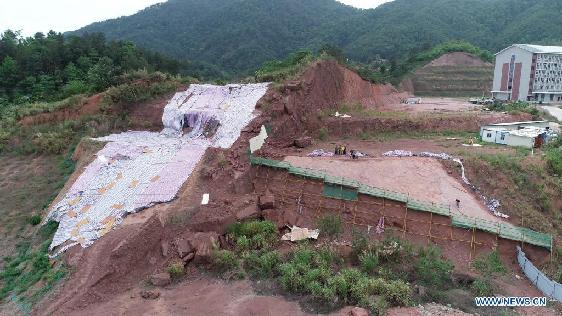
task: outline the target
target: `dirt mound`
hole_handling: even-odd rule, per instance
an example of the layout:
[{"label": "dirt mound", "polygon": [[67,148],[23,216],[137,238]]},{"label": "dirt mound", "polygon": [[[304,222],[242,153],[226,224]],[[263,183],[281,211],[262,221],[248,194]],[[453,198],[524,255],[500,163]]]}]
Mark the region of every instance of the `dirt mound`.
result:
[{"label": "dirt mound", "polygon": [[462,52],[455,52],[451,53],[445,54],[426,65],[423,68],[443,66],[460,66],[483,67],[491,67],[492,65],[491,63],[487,62],[476,56],[468,53]]},{"label": "dirt mound", "polygon": [[77,268],[75,274],[64,285],[57,294],[57,299],[47,306],[46,314],[66,314],[85,307],[93,303],[106,300],[128,288],[132,287],[158,269],[165,260],[160,251],[161,240],[163,235],[162,223],[157,216],[152,216],[146,223],[127,226],[113,231],[89,248],[73,247],[66,258],[69,265]]},{"label": "dirt mound", "polygon": [[333,113],[344,105],[359,103],[368,108],[381,108],[394,104],[399,104],[401,99],[407,98],[408,94],[399,91],[391,85],[375,85],[364,80],[357,74],[334,61],[323,61],[311,66],[298,81],[291,81],[276,89],[272,87],[258,104],[264,111],[272,125],[275,137],[280,136],[289,138],[307,131],[318,130],[322,125],[320,118],[327,113]]},{"label": "dirt mound", "polygon": [[488,95],[491,89],[493,77],[493,65],[471,54],[460,52],[455,52],[443,55],[417,70],[402,82],[402,87],[415,94],[421,96],[465,97]]}]

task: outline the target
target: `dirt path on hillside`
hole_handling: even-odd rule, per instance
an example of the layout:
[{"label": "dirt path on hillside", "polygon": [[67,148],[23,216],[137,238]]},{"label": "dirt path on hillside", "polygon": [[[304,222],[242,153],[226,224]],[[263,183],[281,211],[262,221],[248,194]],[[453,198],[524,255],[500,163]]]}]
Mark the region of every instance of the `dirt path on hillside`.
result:
[{"label": "dirt path on hillside", "polygon": [[[355,161],[345,158],[314,158],[289,156],[284,159],[295,166],[325,171],[332,175],[346,177],[373,186],[407,194],[412,198],[420,200],[448,205],[452,211],[468,216],[497,222],[502,221],[490,213],[480,200],[475,196],[460,181],[449,175],[442,165],[439,160],[431,158],[412,157],[394,158],[367,158]],[[461,200],[460,209],[456,207],[456,199]]]}]

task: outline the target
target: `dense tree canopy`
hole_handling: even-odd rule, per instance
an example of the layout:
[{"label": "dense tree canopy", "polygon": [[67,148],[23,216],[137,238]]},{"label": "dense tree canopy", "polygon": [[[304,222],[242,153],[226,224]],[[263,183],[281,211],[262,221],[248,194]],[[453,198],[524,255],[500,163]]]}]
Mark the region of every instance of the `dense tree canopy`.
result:
[{"label": "dense tree canopy", "polygon": [[562,10],[562,0],[394,0],[375,9],[363,10],[344,5],[334,0],[169,0],[164,3],[152,6],[132,16],[91,24],[76,33],[102,32],[112,39],[125,39],[152,50],[165,53],[176,58],[194,60],[217,68],[206,68],[236,74],[249,74],[267,60],[284,58],[291,53],[303,49],[316,51],[326,44],[341,48],[349,58],[364,63],[370,63],[384,58],[390,60],[407,59],[438,44],[454,40],[463,40],[493,52],[513,43],[520,42],[543,44],[556,44],[562,42],[562,26],[559,14]]},{"label": "dense tree canopy", "polygon": [[89,34],[81,37],[75,36],[66,37],[59,33],[51,31],[46,35],[39,33],[32,37],[24,38],[14,31],[6,30],[0,37],[0,100],[16,102],[23,102],[41,100],[46,101],[58,100],[76,94],[101,91],[113,85],[121,74],[128,71],[140,69],[165,71],[171,73],[177,73],[182,65],[178,62],[169,58],[137,48],[130,42],[107,42],[103,34]]}]

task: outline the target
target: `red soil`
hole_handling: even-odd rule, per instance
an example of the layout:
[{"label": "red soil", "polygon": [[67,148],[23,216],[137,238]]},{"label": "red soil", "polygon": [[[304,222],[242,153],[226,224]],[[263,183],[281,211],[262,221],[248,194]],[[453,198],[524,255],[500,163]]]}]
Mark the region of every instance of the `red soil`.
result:
[{"label": "red soil", "polygon": [[[294,303],[289,303],[281,299],[258,297],[242,285],[241,292],[248,296],[242,296],[231,288],[217,290],[212,281],[178,285],[174,293],[162,292],[162,299],[151,302],[134,298],[129,301],[130,289],[137,289],[152,273],[164,271],[169,261],[178,259],[177,252],[172,248],[166,254],[162,254],[162,244],[172,244],[176,237],[189,235],[194,231],[215,231],[222,234],[226,225],[237,220],[237,211],[256,204],[257,198],[250,174],[250,167],[247,152],[249,138],[258,134],[262,124],[269,123],[273,130],[268,146],[278,149],[292,142],[295,137],[315,133],[324,125],[318,114],[324,110],[333,110],[343,103],[361,102],[364,106],[382,108],[389,104],[394,104],[405,95],[388,85],[373,85],[363,80],[356,74],[334,62],[322,62],[313,66],[303,75],[301,80],[288,83],[279,89],[271,88],[259,103],[264,113],[251,122],[230,150],[210,149],[179,192],[177,199],[169,203],[158,205],[128,217],[122,226],[106,235],[89,248],[83,249],[76,247],[64,255],[70,266],[76,270],[70,279],[57,291],[35,310],[35,314],[132,314],[136,312],[148,314],[228,314],[232,315],[253,314],[283,315],[285,310],[300,314]],[[141,108],[131,110],[132,117],[147,122],[146,126],[151,129],[159,123],[166,99]],[[205,206],[200,205],[202,193],[210,193],[210,204]],[[395,128],[405,130],[411,127],[407,122]],[[196,289],[207,289],[210,294],[198,293]],[[79,168],[74,175],[81,173]]]},{"label": "red soil", "polygon": [[25,117],[20,120],[20,124],[26,127],[48,123],[57,122],[62,122],[68,120],[75,120],[81,117],[100,113],[100,108],[99,104],[102,99],[102,94],[100,93],[90,97],[78,108],[66,108],[51,112],[38,114]]}]

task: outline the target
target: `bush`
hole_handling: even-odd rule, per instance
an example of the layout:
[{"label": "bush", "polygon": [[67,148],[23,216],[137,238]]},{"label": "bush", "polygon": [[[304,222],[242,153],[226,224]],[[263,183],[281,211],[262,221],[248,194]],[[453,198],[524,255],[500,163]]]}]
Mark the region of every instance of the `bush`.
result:
[{"label": "bush", "polygon": [[32,225],[33,226],[35,226],[41,223],[41,219],[40,215],[39,215],[35,214],[37,215],[32,215],[32,216],[28,218],[28,223]]},{"label": "bush", "polygon": [[274,277],[277,273],[277,268],[280,264],[281,260],[279,253],[275,251],[270,251],[272,252],[267,252],[260,255],[254,252],[249,255],[245,259],[244,264],[247,271],[249,271],[252,276],[260,278],[267,278]]},{"label": "bush", "polygon": [[61,154],[67,149],[69,145],[68,141],[69,137],[69,133],[64,131],[52,131],[45,133],[40,133],[36,134],[33,140],[33,144],[37,146],[37,150],[41,153],[57,154]]},{"label": "bush", "polygon": [[341,216],[334,214],[329,214],[319,219],[317,224],[320,232],[332,238],[340,235],[343,230]]},{"label": "bush", "polygon": [[507,269],[501,260],[498,252],[495,250],[492,252],[478,256],[473,262],[473,267],[477,270],[484,275],[505,274],[507,271]]},{"label": "bush", "polygon": [[416,271],[421,282],[430,287],[439,288],[445,287],[447,283],[451,280],[451,274],[453,269],[453,265],[449,261],[441,259],[441,254],[438,248],[433,246],[422,250],[421,248],[418,261],[416,265]]},{"label": "bush", "polygon": [[560,148],[550,148],[546,150],[546,154],[545,156],[547,164],[551,171],[556,174],[561,175],[562,175],[562,147],[558,147]]},{"label": "bush", "polygon": [[488,281],[484,279],[476,279],[471,285],[471,289],[472,289],[476,296],[491,296],[493,295],[493,291],[492,286],[489,281]]},{"label": "bush", "polygon": [[369,242],[366,235],[362,231],[354,229],[352,232],[352,254],[353,258],[357,260],[358,263],[359,261],[359,256],[369,249]]},{"label": "bush", "polygon": [[219,272],[225,272],[233,270],[239,268],[239,264],[238,257],[234,252],[227,250],[214,250],[212,257],[212,266]]},{"label": "bush", "polygon": [[389,282],[386,286],[383,293],[384,297],[393,305],[398,306],[406,306],[410,304],[411,300],[411,291],[409,285],[400,280],[395,280]]},{"label": "bush", "polygon": [[256,220],[242,223],[236,223],[232,224],[227,227],[227,233],[236,240],[237,250],[241,251],[256,250],[264,250],[271,249],[277,240],[277,229],[276,225],[269,221],[260,221]]},{"label": "bush", "polygon": [[173,279],[178,279],[184,275],[185,271],[183,263],[179,262],[175,262],[177,263],[172,263],[168,266],[167,270]]},{"label": "bush", "polygon": [[361,267],[363,271],[370,274],[374,273],[377,267],[379,262],[378,255],[375,251],[371,250],[367,251],[365,251],[359,256],[359,260]]}]

